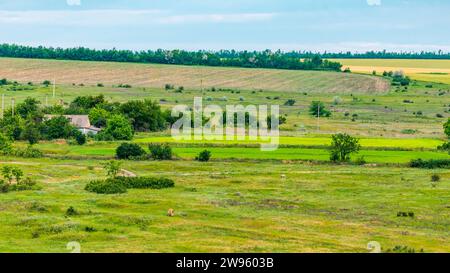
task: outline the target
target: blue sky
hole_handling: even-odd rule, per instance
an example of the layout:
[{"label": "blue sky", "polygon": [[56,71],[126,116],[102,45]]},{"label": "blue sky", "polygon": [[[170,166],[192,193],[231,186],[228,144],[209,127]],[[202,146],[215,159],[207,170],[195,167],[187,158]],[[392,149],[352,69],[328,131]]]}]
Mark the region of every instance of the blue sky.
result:
[{"label": "blue sky", "polygon": [[450,1],[446,0],[221,0],[127,0],[0,0],[0,43],[11,43],[67,47],[84,46],[96,48],[149,49],[163,48],[168,49],[251,49],[261,50],[266,49],[332,51],[359,51],[387,49],[391,51],[450,50]]}]

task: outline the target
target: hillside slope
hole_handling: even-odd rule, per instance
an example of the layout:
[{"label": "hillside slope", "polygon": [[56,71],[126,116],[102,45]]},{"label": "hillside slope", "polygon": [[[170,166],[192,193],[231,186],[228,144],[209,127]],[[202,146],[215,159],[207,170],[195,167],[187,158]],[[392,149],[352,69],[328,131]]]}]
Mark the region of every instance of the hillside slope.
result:
[{"label": "hillside slope", "polygon": [[126,84],[145,87],[162,87],[166,84],[170,84],[195,89],[215,87],[220,88],[233,88],[249,90],[266,90],[292,92],[328,92],[332,93],[339,92],[386,92],[389,88],[389,83],[381,78],[363,75],[331,72],[259,69],[209,67],[158,65],[123,63],[89,62],[29,59],[0,58],[0,78],[6,78],[23,82],[39,82],[56,79],[58,84],[94,84],[101,83],[109,85]]}]

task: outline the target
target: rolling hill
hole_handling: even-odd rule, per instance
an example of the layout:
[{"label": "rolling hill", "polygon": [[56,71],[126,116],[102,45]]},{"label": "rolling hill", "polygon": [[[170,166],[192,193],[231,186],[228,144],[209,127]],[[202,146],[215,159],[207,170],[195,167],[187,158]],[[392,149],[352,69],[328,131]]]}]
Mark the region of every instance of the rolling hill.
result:
[{"label": "rolling hill", "polygon": [[246,90],[265,90],[291,92],[324,92],[331,93],[384,92],[389,89],[389,83],[382,78],[369,76],[344,73],[312,71],[301,71],[266,69],[257,69],[235,68],[186,66],[99,62],[68,61],[52,60],[0,58],[0,77],[23,82],[31,81],[36,83],[55,79],[60,84],[85,84],[90,85],[100,83],[109,85],[130,84],[134,86],[163,88],[166,83],[193,89],[209,88],[213,87],[220,88],[232,88]]}]

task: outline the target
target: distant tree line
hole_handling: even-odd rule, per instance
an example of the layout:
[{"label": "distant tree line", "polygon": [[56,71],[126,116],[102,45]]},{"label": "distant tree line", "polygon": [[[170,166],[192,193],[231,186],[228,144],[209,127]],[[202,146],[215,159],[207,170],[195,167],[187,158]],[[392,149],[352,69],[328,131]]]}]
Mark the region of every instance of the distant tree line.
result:
[{"label": "distant tree line", "polygon": [[287,54],[291,57],[296,56],[301,58],[305,58],[316,55],[318,54],[321,58],[332,59],[450,59],[450,52],[444,52],[441,50],[435,51],[407,52],[389,52],[384,50],[382,51],[370,51],[363,53],[343,52],[335,53],[325,52],[320,54],[311,52],[296,52]]},{"label": "distant tree line", "polygon": [[185,65],[197,65],[231,67],[260,68],[270,68],[296,70],[317,70],[340,71],[342,67],[340,63],[321,59],[320,55],[309,53],[308,54],[297,52],[286,53],[281,51],[237,51],[233,50],[211,51],[206,51],[164,50],[160,49],[156,50],[138,51],[111,49],[98,50],[81,47],[75,48],[31,47],[12,44],[2,44],[0,47],[0,57],[34,58],[45,59],[77,60],[88,61],[128,62]]}]

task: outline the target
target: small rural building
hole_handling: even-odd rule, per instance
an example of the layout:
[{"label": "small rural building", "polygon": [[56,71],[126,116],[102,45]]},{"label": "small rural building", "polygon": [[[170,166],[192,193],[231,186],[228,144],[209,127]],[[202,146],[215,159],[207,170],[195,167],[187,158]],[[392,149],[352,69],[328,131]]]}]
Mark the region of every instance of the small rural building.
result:
[{"label": "small rural building", "polygon": [[[84,134],[86,135],[90,133],[96,135],[99,131],[100,133],[101,129],[91,125],[90,123],[89,116],[87,115],[62,115],[69,120],[71,125],[75,127]],[[45,115],[46,120],[47,119],[51,119],[60,116],[58,115]]]}]

